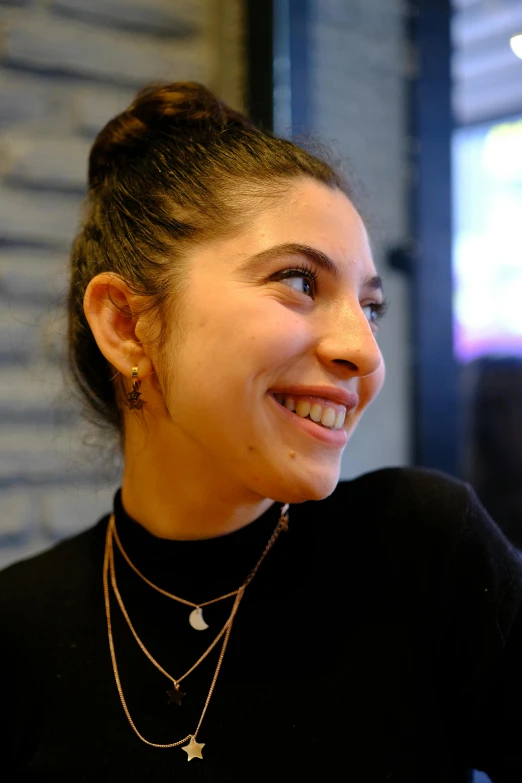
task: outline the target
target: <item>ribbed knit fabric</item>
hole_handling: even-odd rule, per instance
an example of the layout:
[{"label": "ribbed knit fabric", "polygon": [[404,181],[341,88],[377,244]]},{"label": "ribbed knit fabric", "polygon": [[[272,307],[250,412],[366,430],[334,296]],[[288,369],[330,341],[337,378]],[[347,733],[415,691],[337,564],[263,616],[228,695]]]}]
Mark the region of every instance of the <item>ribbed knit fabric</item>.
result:
[{"label": "ribbed knit fabric", "polygon": [[[147,746],[134,734],[120,703],[110,659],[102,584],[102,567],[108,514],[88,530],[42,554],[5,569],[0,575],[1,672],[0,733],[2,781],[126,783],[170,781],[211,783],[324,782],[385,783],[465,783],[472,768],[484,769],[495,783],[522,781],[522,568],[519,557],[466,485],[437,472],[403,468],[378,471],[338,485],[330,498],[289,507],[289,530],[282,533],[246,592],[237,615],[216,687],[197,739],[204,744],[203,759],[188,760],[182,748],[163,749]],[[119,491],[114,500],[117,531],[132,561],[154,583],[197,604],[238,588],[259,558],[276,525],[282,504],[277,503],[251,524],[231,534],[207,540],[173,541],[154,537],[124,512]],[[137,729],[152,743],[173,743],[196,730],[222,644],[183,682],[184,703],[168,705],[167,691],[172,685],[147,659],[130,633],[111,590],[114,642],[124,694]],[[173,677],[179,678],[207,648],[230,612],[233,598],[203,609],[208,630],[196,631],[188,623],[189,608],[158,594],[135,575],[116,550],[116,578],[133,625],[149,651]]]}]

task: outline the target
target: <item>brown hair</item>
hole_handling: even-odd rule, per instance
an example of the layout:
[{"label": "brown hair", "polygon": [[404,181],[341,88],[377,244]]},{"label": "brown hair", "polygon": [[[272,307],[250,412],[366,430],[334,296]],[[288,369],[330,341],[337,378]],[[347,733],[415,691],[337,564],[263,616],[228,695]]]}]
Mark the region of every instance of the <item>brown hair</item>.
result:
[{"label": "brown hair", "polygon": [[353,189],[333,165],[291,142],[255,127],[247,117],[229,107],[202,85],[192,82],[180,82],[161,86],[153,85],[140,90],[129,108],[107,123],[95,140],[89,156],[89,187],[82,226],[72,246],[68,309],[68,363],[74,381],[96,422],[113,426],[123,442],[123,418],[116,388],[110,377],[110,366],[98,347],[84,314],[83,301],[88,282],[97,274],[110,271],[123,278],[134,293],[143,295],[147,309],[156,310],[161,323],[160,342],[164,338],[166,301],[180,301],[184,251],[192,244],[236,230],[247,219],[255,201],[282,195],[292,179],[308,177],[353,196]]}]

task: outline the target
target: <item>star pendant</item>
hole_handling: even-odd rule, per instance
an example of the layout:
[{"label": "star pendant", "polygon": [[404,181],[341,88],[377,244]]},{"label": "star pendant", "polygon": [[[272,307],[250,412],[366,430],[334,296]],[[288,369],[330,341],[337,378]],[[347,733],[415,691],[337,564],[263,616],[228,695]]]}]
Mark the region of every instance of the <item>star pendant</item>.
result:
[{"label": "star pendant", "polygon": [[144,403],[139,399],[142,393],[136,390],[132,390],[128,395],[128,404],[131,409],[141,409]]},{"label": "star pendant", "polygon": [[189,761],[195,758],[203,759],[202,753],[202,749],[205,745],[205,743],[197,743],[193,735],[191,735],[190,741],[188,745],[181,748],[187,752],[188,760]]},{"label": "star pendant", "polygon": [[174,684],[173,689],[166,691],[168,698],[168,705],[175,703],[179,706],[181,706],[181,700],[186,694],[181,691],[178,685]]}]

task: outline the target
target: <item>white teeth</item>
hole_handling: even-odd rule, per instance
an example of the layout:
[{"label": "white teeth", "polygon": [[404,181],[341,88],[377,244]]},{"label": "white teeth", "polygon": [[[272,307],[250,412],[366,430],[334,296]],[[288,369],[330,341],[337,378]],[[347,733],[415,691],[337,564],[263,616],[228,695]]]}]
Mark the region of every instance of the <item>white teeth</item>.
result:
[{"label": "white teeth", "polygon": [[344,410],[345,411],[340,411],[337,415],[334,426],[335,429],[340,429],[344,424],[345,419],[346,415],[346,411]]},{"label": "white teeth", "polygon": [[320,404],[317,403],[312,405],[309,413],[310,417],[314,422],[318,422],[322,420],[323,408]]},{"label": "white teeth", "polygon": [[334,409],[329,407],[321,411],[322,414],[321,419],[321,424],[327,427],[333,427],[336,419],[336,414]]},{"label": "white teeth", "polygon": [[309,418],[315,422],[331,429],[341,429],[345,423],[346,411],[343,407],[338,413],[335,408],[317,403],[312,403],[308,400],[300,399],[296,403],[295,399],[291,396],[279,393],[274,395],[275,399],[290,411],[294,412],[302,418]]},{"label": "white teeth", "polygon": [[285,400],[283,395],[284,404],[284,407],[293,412],[295,411],[295,406],[294,401],[291,397],[287,397]]},{"label": "white teeth", "polygon": [[299,400],[296,406],[296,414],[302,417],[305,418],[309,415],[311,406],[307,400]]}]

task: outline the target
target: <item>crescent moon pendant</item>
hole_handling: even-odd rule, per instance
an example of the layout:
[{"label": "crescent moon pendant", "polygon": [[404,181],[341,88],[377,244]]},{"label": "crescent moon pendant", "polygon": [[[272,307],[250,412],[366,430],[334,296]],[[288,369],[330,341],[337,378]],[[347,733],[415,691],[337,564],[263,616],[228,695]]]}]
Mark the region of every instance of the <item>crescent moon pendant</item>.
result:
[{"label": "crescent moon pendant", "polygon": [[202,609],[199,606],[190,613],[189,620],[190,625],[196,630],[201,631],[206,629],[209,627],[206,623],[203,617]]}]

